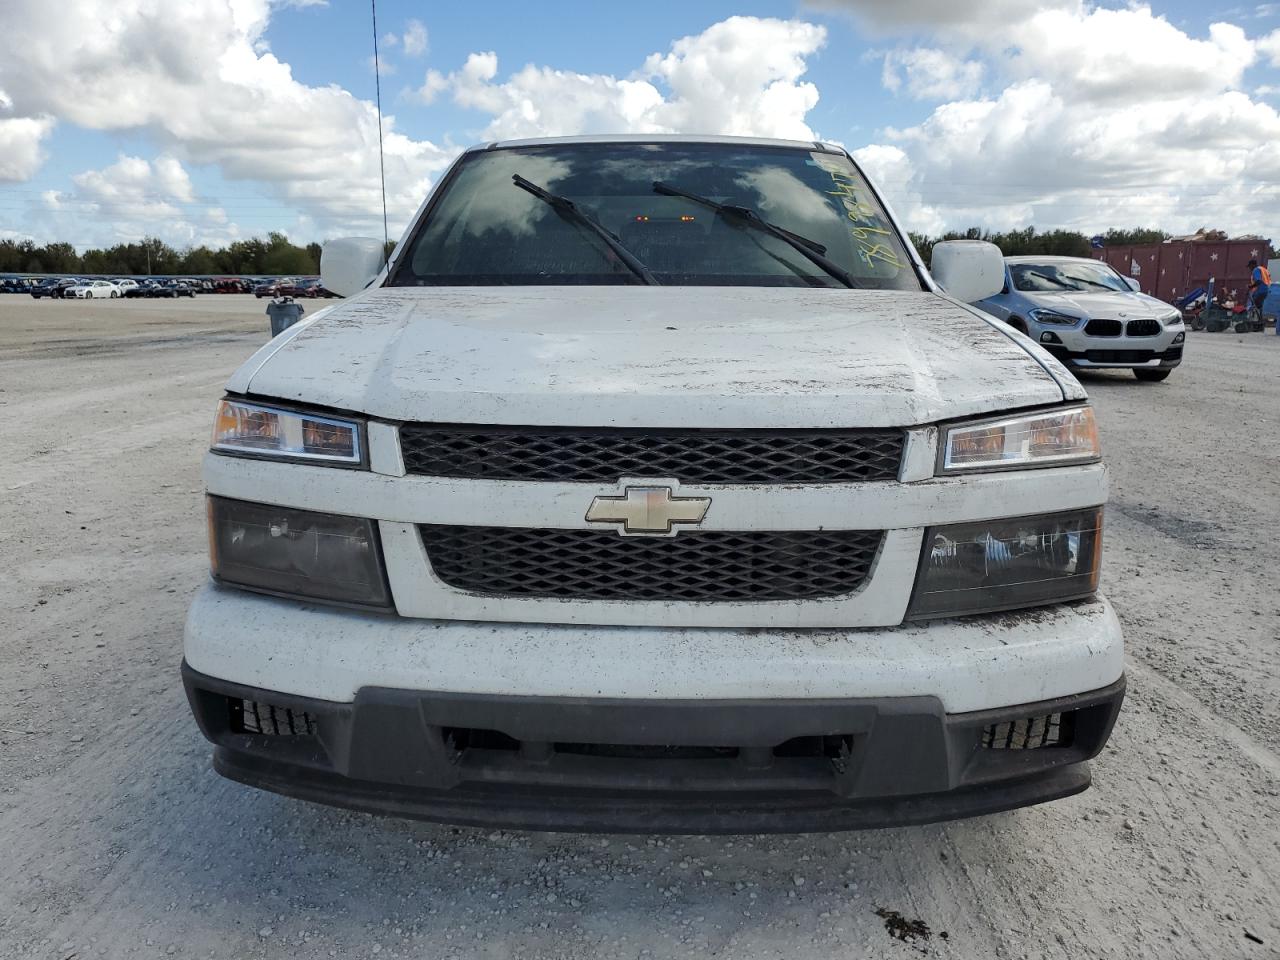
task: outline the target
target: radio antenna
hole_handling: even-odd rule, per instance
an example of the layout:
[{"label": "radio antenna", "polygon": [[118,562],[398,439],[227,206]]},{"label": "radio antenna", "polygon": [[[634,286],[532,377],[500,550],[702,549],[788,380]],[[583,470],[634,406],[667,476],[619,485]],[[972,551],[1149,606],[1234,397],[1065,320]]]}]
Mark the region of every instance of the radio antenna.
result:
[{"label": "radio antenna", "polygon": [[375,78],[376,101],[378,125],[378,137],[381,191],[384,233],[384,248],[389,242],[383,139],[383,130],[380,89],[380,66],[378,50],[378,35],[376,15],[376,0],[371,0]]}]

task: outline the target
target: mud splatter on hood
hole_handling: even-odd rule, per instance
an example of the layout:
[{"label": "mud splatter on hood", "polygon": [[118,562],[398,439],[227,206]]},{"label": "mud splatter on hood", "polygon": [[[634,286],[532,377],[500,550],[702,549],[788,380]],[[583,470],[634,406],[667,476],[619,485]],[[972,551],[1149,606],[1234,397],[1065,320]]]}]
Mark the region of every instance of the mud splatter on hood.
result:
[{"label": "mud splatter on hood", "polygon": [[838,290],[630,286],[577,288],[384,288],[367,292],[319,314],[268,344],[233,377],[229,389],[368,413],[392,419],[511,424],[742,427],[900,426],[1063,400],[1063,387],[1027,349],[991,323],[933,293]]}]

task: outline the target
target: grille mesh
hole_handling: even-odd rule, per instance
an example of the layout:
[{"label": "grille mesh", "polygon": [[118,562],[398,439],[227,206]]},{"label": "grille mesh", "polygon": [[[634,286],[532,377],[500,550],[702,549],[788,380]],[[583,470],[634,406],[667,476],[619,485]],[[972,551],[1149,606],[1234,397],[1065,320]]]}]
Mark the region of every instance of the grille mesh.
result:
[{"label": "grille mesh", "polygon": [[1119,320],[1107,318],[1094,318],[1089,320],[1084,329],[1086,335],[1105,337],[1119,337],[1124,326]]},{"label": "grille mesh", "polygon": [[423,525],[419,528],[434,572],[446,584],[468,592],[509,596],[599,600],[736,601],[796,600],[838,596],[855,591],[865,581],[884,535],[880,531],[686,532],[674,537],[624,537],[612,531]]},{"label": "grille mesh", "polygon": [[745,484],[824,483],[896,479],[906,437],[902,430],[814,431],[735,431],[721,432],[630,429],[603,430],[520,427],[507,428],[408,424],[400,430],[403,459],[408,473],[456,478],[556,482],[614,482],[623,477],[672,477],[687,483]]},{"label": "grille mesh", "polygon": [[1136,320],[1129,321],[1126,328],[1127,335],[1131,337],[1145,337],[1158,335],[1161,331],[1162,327],[1160,321],[1153,318],[1145,318]]}]

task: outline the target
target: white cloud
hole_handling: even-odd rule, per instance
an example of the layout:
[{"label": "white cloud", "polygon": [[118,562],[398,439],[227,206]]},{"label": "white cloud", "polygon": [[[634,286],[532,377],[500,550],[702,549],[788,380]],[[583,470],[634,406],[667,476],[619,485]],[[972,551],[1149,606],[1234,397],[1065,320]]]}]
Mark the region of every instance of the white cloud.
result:
[{"label": "white cloud", "polygon": [[189,175],[180,162],[170,155],[161,155],[153,163],[138,157],[121,155],[115,164],[101,170],[83,172],[71,178],[84,196],[99,201],[114,203],[142,203],[171,200],[188,204],[194,200],[194,191]]},{"label": "white cloud", "polygon": [[1280,28],[1260,39],[1257,43],[1257,50],[1268,58],[1270,66],[1280,69]]},{"label": "white cloud", "polygon": [[1019,26],[1016,37],[1019,51],[1011,60],[1011,68],[1024,76],[1041,78],[1060,85],[1070,84],[1074,95],[1092,100],[1107,99],[1120,101],[1159,100],[1173,96],[1217,91],[1238,85],[1245,70],[1254,59],[1253,45],[1238,26],[1222,23],[1211,25],[1208,39],[1194,39],[1146,6],[1115,10],[1095,9],[1083,14],[1051,9],[1037,14]]},{"label": "white cloud", "polygon": [[84,171],[70,177],[75,189],[67,191],[45,190],[27,215],[40,234],[55,239],[70,239],[79,246],[105,246],[123,240],[135,240],[154,235],[178,247],[196,244],[222,245],[240,236],[240,229],[219,206],[212,206],[196,194],[186,168],[172,155],[161,155],[150,161],[136,156],[120,155],[114,163],[101,169]]},{"label": "white cloud", "polygon": [[896,93],[903,88],[905,75],[905,90],[912,98],[934,100],[954,100],[974,95],[981,86],[985,68],[980,61],[962,59],[939,49],[923,47],[911,49],[891,51],[885,55],[882,74],[883,86]]},{"label": "white cloud", "polygon": [[54,121],[46,116],[34,117],[0,118],[0,182],[21,182],[30,179],[43,163],[44,155],[41,143],[54,127]]},{"label": "white cloud", "polygon": [[885,63],[886,85],[911,90],[908,65],[927,65],[916,79],[921,93],[939,76],[934,95],[946,95],[946,65],[965,56],[981,58],[991,96],[952,98],[910,128],[885,130],[882,142],[865,149],[885,168],[881,176],[912,227],[929,231],[973,225],[1004,227],[1029,224],[1090,230],[1141,224],[1183,231],[1209,222],[1234,232],[1266,231],[1277,224],[1262,222],[1280,199],[1280,118],[1274,108],[1241,92],[1246,68],[1256,59],[1257,46],[1235,25],[1216,23],[1202,36],[1193,36],[1141,5],[1114,10],[1068,3],[1046,8],[996,4],[1017,23],[993,24],[985,11],[986,33],[944,17],[930,23],[931,0],[909,0],[904,10],[860,2],[838,3],[844,8],[875,9],[884,27],[927,36],[927,43],[894,52]]},{"label": "white cloud", "polygon": [[420,56],[426,53],[428,48],[428,33],[424,24],[420,20],[412,19],[407,22],[402,41],[402,48],[406,56]]},{"label": "white cloud", "polygon": [[[322,231],[381,228],[377,144],[377,118],[373,105],[336,86],[311,86],[295,80],[289,67],[263,46],[263,33],[273,9],[271,0],[184,0],[180,15],[167,0],[5,0],[5,29],[0,35],[0,83],[17,118],[30,120],[47,116],[95,130],[142,130],[184,163],[217,166],[226,179],[264,182],[271,193],[315,218]],[[397,132],[394,117],[386,117],[388,199],[393,216],[402,225],[420,202],[426,183],[457,154],[453,146],[412,139]],[[16,164],[5,150],[0,165],[25,179],[34,173],[36,161]],[[293,0],[292,6],[316,5],[308,0]]]},{"label": "white cloud", "polygon": [[935,33],[941,30],[957,30],[969,35],[979,36],[994,29],[1005,30],[1045,10],[1054,8],[1077,11],[1083,8],[1082,0],[805,0],[805,5],[815,9],[853,14],[864,25],[881,32],[920,32]]},{"label": "white cloud", "polygon": [[732,16],[699,34],[674,41],[667,53],[650,55],[630,76],[585,74],[529,65],[497,83],[498,61],[495,53],[472,53],[460,69],[446,76],[430,70],[416,96],[429,102],[448,89],[457,104],[493,115],[482,135],[486,139],[607,132],[738,134],[812,139],[814,135],[804,117],[818,102],[818,88],[803,79],[807,58],[825,44],[825,28],[802,22]]}]

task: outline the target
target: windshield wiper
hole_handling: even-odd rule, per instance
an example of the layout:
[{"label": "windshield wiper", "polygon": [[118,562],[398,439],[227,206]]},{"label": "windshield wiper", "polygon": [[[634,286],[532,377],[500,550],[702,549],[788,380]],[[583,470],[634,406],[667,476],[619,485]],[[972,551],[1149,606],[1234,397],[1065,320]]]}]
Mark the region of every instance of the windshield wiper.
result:
[{"label": "windshield wiper", "polygon": [[567,220],[585,226],[602,239],[606,244],[633,273],[647,285],[660,285],[658,281],[646,265],[627,249],[614,234],[566,197],[551,193],[542,187],[516,173],[512,178],[514,184],[549,204],[558,214]]},{"label": "windshield wiper", "polygon": [[1078,288],[1053,276],[1034,270],[1025,271],[1033,276],[1051,283],[1068,290],[1078,290]]},{"label": "windshield wiper", "polygon": [[1070,279],[1077,282],[1086,284],[1092,287],[1096,287],[1111,292],[1130,292],[1126,290],[1121,290],[1106,283],[1090,279],[1083,277],[1071,276]]},{"label": "windshield wiper", "polygon": [[717,202],[708,198],[687,192],[660,181],[655,181],[652,186],[655,192],[664,195],[680,197],[708,207],[720,214],[775,237],[788,244],[825,272],[850,289],[860,286],[847,271],[825,256],[826,247],[814,241],[779,227],[765,220],[751,208]]}]

